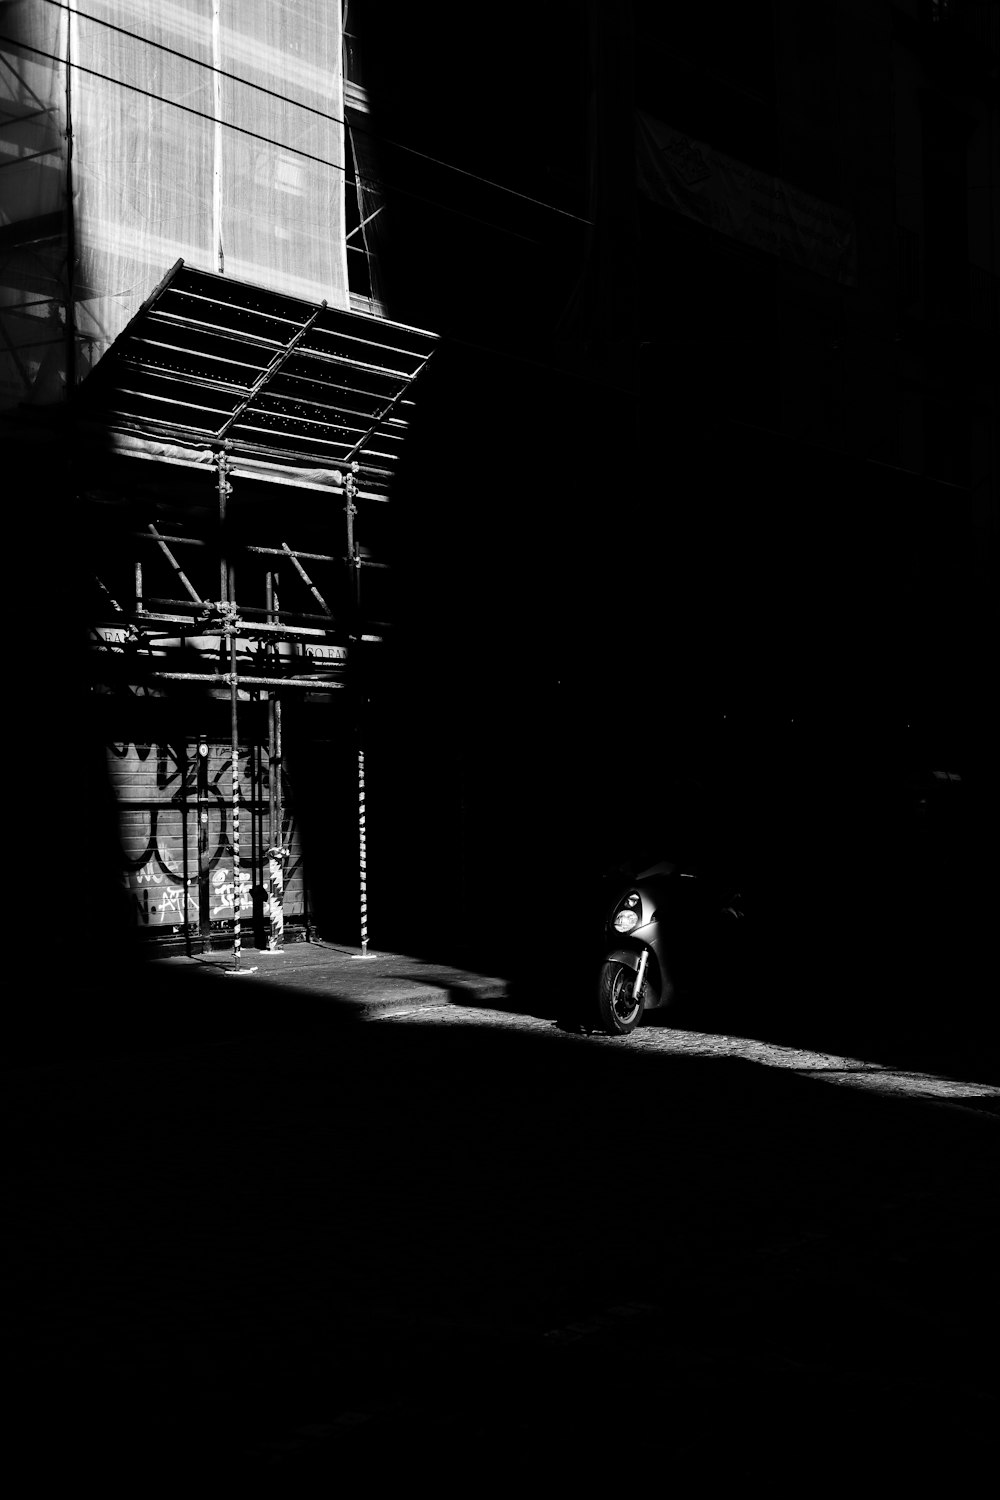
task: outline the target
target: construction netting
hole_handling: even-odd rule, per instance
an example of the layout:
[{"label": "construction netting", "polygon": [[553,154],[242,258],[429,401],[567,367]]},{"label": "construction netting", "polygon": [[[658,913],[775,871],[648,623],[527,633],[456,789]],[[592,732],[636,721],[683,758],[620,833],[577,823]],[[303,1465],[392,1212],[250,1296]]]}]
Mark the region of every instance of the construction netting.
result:
[{"label": "construction netting", "polygon": [[62,397],[70,361],[74,380],[85,376],[177,260],[305,299],[349,307],[344,226],[344,143],[340,0],[0,0],[0,404],[46,403]]}]

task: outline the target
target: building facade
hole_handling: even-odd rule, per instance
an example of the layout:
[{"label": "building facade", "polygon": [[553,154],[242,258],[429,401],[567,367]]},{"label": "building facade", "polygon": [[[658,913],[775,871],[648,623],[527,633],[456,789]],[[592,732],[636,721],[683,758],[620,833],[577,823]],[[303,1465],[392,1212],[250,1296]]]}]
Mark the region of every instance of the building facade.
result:
[{"label": "building facade", "polygon": [[[371,247],[375,184],[362,162],[365,97],[339,5],[313,0],[277,6],[262,0],[171,0],[167,3],[17,1],[3,6],[0,408],[16,495],[27,546],[46,551],[61,626],[55,679],[79,709],[46,736],[54,758],[70,756],[74,733],[104,745],[102,770],[91,775],[91,819],[73,818],[73,844],[101,841],[97,823],[113,823],[114,925],[185,946],[269,944],[322,927],[366,946],[365,707],[369,660],[393,625],[386,520],[417,378],[433,352],[433,337],[385,319]],[[63,904],[60,923],[93,924],[97,907],[85,895]]]},{"label": "building facade", "polygon": [[[61,464],[62,526],[89,584],[76,603],[105,680],[88,701],[127,825],[127,893],[133,924],[174,928],[178,903],[203,940],[225,937],[238,909],[268,939],[271,849],[292,848],[284,866],[288,918],[357,932],[356,714],[351,672],[398,620],[392,681],[394,773],[376,800],[391,825],[402,939],[438,951],[460,932],[522,936],[526,886],[539,870],[582,863],[619,836],[638,743],[672,763],[738,722],[761,761],[804,724],[830,766],[861,763],[906,724],[967,762],[988,765],[997,507],[997,6],[982,0],[753,0],[736,7],[546,0],[513,64],[487,11],[402,9],[385,28],[378,5],[181,0],[163,5],[5,4],[2,396],[36,495]],[[231,658],[236,646],[239,790],[256,808],[249,860],[232,861]],[[51,440],[71,396],[73,444]],[[283,675],[281,745],[269,676]]]}]

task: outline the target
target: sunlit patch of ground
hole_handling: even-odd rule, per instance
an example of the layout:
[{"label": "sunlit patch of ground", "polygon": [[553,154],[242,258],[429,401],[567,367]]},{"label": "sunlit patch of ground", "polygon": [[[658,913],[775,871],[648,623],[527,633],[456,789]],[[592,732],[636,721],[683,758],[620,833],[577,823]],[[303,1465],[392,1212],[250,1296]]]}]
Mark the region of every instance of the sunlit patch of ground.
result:
[{"label": "sunlit patch of ground", "polygon": [[[648,1052],[682,1054],[693,1057],[735,1057],[770,1067],[785,1069],[801,1076],[865,1091],[946,1103],[955,1102],[989,1111],[991,1100],[1000,1104],[1000,1086],[907,1069],[868,1060],[720,1033],[694,1032],[660,1026],[640,1027],[627,1037],[619,1038],[592,1032],[584,1039],[593,1044]],[[507,1030],[533,1030],[580,1040],[580,1033],[559,1031],[547,1020],[485,1008],[471,1009],[443,1002],[382,1018],[427,1024],[487,1025]]]},{"label": "sunlit patch of ground", "polygon": [[1000,1086],[964,1081],[927,1072],[902,1069],[872,1061],[721,1034],[695,1034],[674,1030],[665,1030],[655,1033],[638,1030],[631,1040],[641,1046],[653,1035],[669,1037],[669,1044],[662,1049],[703,1056],[734,1056],[767,1066],[783,1068],[804,1076],[849,1087],[884,1093],[943,1100],[1000,1099]]}]

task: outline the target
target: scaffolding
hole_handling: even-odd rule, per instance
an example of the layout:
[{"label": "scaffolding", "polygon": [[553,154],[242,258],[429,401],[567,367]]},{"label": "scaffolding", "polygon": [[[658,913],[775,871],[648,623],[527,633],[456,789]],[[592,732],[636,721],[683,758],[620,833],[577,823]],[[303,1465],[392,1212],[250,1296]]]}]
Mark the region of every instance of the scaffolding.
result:
[{"label": "scaffolding", "polygon": [[340,7],[325,0],[297,0],[295,7],[254,0],[34,0],[0,5],[0,171],[4,211],[0,218],[0,405],[58,400],[94,367],[130,319],[138,302],[177,259],[297,297],[350,307],[344,215],[345,183],[343,69]]},{"label": "scaffolding", "polygon": [[[380,587],[390,566],[384,555],[385,514],[413,406],[413,387],[434,352],[436,337],[424,330],[302,301],[176,263],[81,387],[70,408],[84,470],[93,550],[93,678],[102,690],[162,691],[167,685],[199,697],[229,698],[231,783],[229,797],[233,965],[240,969],[243,911],[253,906],[254,873],[267,872],[268,947],[281,948],[288,848],[282,837],[282,703],[288,694],[327,695],[345,691],[357,746],[359,926],[363,955],[368,949],[364,683],[363,650],[383,640],[391,612]],[[250,877],[245,881],[247,800],[241,787],[240,715],[248,703],[267,716],[267,831],[251,828]],[[198,750],[196,823],[183,837],[198,850],[197,924],[185,889],[181,927],[205,941],[212,935],[206,884],[209,875],[207,745],[202,737]],[[156,474],[178,476],[150,488],[129,482],[136,460],[157,464]]]},{"label": "scaffolding", "polygon": [[[381,318],[374,236],[382,206],[368,135],[356,128],[367,114],[356,35],[342,27],[342,6],[329,0],[85,0],[15,0],[0,6],[0,403],[12,443],[64,441],[81,562],[92,582],[90,671],[95,691],[122,703],[158,697],[200,716],[152,779],[149,745],[120,756],[113,779],[128,837],[128,888],[140,920],[207,942],[228,919],[238,969],[241,915],[250,907],[258,939],[279,947],[298,879],[283,801],[283,709],[290,697],[344,702],[357,737],[360,928],[367,949],[363,655],[383,638],[392,613],[387,563],[389,494],[398,469],[416,380],[433,350],[434,336]],[[228,703],[230,724],[212,740],[207,720]],[[153,832],[170,826],[168,858]]]}]

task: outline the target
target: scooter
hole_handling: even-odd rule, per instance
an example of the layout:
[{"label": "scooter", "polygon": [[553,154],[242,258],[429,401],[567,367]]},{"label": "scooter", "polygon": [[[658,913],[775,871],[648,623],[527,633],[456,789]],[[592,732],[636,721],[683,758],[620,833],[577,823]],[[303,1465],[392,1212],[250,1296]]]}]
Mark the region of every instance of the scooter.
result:
[{"label": "scooter", "polygon": [[644,1013],[676,1004],[731,946],[731,927],[743,917],[742,895],[716,879],[665,860],[639,871],[619,893],[607,918],[603,959],[598,994],[598,1008],[602,1027],[613,1034],[628,1034],[640,1023]]}]

